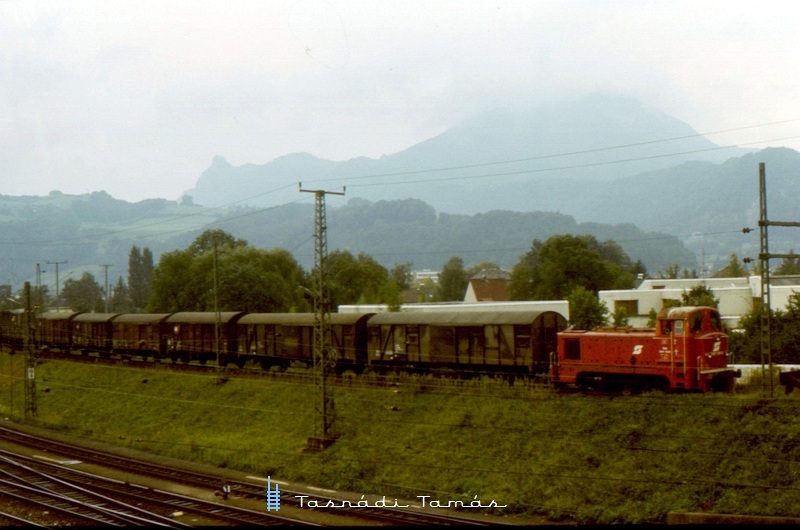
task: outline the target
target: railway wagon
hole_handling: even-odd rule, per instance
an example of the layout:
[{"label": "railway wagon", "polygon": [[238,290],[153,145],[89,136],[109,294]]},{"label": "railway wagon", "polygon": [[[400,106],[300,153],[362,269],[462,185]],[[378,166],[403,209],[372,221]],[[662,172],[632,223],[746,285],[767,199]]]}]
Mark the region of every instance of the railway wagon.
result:
[{"label": "railway wagon", "polygon": [[159,359],[167,357],[167,329],[164,321],[171,315],[168,313],[128,313],[119,315],[111,321],[112,347],[114,353],[124,356],[140,356],[145,360],[149,358]]},{"label": "railway wagon", "polygon": [[640,390],[649,389],[663,390],[732,391],[734,377],[739,377],[740,373],[727,366],[727,340],[718,311],[710,307],[677,307],[663,309],[658,314],[656,328],[611,328],[590,330],[566,330],[558,334],[558,349],[551,365],[551,380],[555,386],[573,385],[603,391],[616,391],[626,389]]},{"label": "railway wagon", "polygon": [[69,352],[72,348],[73,336],[72,320],[82,313],[67,311],[59,311],[55,310],[45,312],[39,315],[39,337],[41,349],[56,349]]},{"label": "railway wagon", "polygon": [[202,364],[215,359],[218,351],[220,355],[220,366],[227,365],[229,353],[236,351],[236,322],[246,313],[242,312],[180,312],[169,315],[163,322],[166,329],[168,357],[174,362],[178,360],[184,362],[197,361]]},{"label": "railway wagon", "polygon": [[528,375],[548,372],[550,353],[556,350],[558,332],[566,328],[568,321],[560,314],[553,311],[532,312],[515,311],[511,312],[440,312],[420,313],[396,312],[375,314],[368,320],[368,364],[376,371],[398,370],[422,373],[459,371],[465,378],[494,373]]},{"label": "railway wagon", "polygon": [[3,345],[9,347],[12,351],[20,349],[24,346],[25,333],[24,320],[25,313],[23,309],[8,310],[0,311],[0,340]]},{"label": "railway wagon", "polygon": [[72,348],[81,351],[82,354],[87,355],[91,352],[99,353],[103,357],[108,357],[113,349],[112,330],[112,320],[120,314],[116,313],[90,313],[79,313],[72,318]]},{"label": "railway wagon", "polygon": [[[294,364],[301,364],[307,367],[313,366],[315,317],[314,313],[251,313],[240,318],[236,325],[237,329],[238,345],[236,362],[241,368],[248,362],[259,364],[265,369],[284,369]],[[372,315],[353,313],[331,313],[330,318],[330,339],[336,361],[335,370],[340,374],[348,370],[358,373],[362,370],[366,359],[367,331],[367,319]]]}]

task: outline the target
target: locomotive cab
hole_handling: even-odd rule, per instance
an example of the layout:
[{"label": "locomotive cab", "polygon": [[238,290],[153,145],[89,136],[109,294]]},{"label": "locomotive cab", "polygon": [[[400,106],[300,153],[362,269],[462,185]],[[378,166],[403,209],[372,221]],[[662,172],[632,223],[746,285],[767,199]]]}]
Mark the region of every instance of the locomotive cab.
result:
[{"label": "locomotive cab", "polygon": [[659,352],[660,362],[668,362],[674,375],[674,388],[694,389],[702,391],[730,391],[733,387],[734,379],[741,376],[741,372],[729,368],[727,364],[727,337],[718,310],[711,307],[675,307],[662,309],[658,316],[658,323],[656,329],[656,340],[660,341]]},{"label": "locomotive cab", "polygon": [[711,307],[676,307],[662,309],[658,315],[655,328],[602,328],[591,330],[567,330],[559,334],[558,347],[551,364],[551,380],[555,386],[574,385],[602,390],[643,389],[673,390],[730,391],[735,377],[741,375],[727,366],[727,338],[718,311]]}]

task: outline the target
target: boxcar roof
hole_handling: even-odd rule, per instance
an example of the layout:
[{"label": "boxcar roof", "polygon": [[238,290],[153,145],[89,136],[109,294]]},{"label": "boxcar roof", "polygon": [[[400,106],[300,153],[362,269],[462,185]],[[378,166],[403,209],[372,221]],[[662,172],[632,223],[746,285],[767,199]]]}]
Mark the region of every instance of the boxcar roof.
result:
[{"label": "boxcar roof", "polygon": [[552,313],[563,319],[559,313],[552,311],[510,311],[500,312],[496,311],[478,312],[457,312],[443,311],[441,312],[389,312],[377,313],[369,319],[369,325],[394,324],[431,325],[476,326],[487,324],[515,324],[519,325],[532,324],[541,316],[548,313]]},{"label": "boxcar roof", "polygon": [[41,314],[38,318],[42,320],[66,320],[70,319],[75,316],[81,314],[77,312],[49,311],[48,311]]},{"label": "boxcar roof", "polygon": [[[244,316],[238,320],[238,324],[270,324],[293,325],[314,325],[315,321],[315,313],[251,313]],[[340,325],[354,324],[372,314],[354,313],[330,313],[330,323]]]},{"label": "boxcar roof", "polygon": [[166,317],[170,316],[170,313],[125,313],[117,316],[113,321],[115,323],[148,324],[163,321]]},{"label": "boxcar roof", "polygon": [[207,324],[223,323],[227,323],[235,319],[244,314],[243,312],[180,312],[170,315],[165,322],[172,323]]},{"label": "boxcar roof", "polygon": [[119,315],[118,313],[81,313],[76,316],[72,321],[79,322],[107,322],[111,320],[115,317]]}]

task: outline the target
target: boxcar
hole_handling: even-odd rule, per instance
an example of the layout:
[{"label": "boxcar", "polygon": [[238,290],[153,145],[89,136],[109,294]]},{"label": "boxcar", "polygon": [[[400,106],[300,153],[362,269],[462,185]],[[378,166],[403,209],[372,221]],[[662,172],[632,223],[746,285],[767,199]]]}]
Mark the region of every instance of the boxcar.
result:
[{"label": "boxcar", "polygon": [[500,373],[521,375],[547,372],[551,353],[557,348],[557,333],[566,328],[567,320],[560,314],[553,311],[533,312],[523,311],[503,312],[434,312],[426,313],[392,312],[376,314],[368,320],[369,341],[368,345],[369,365],[379,371],[390,369],[424,373],[443,369],[462,372],[466,377],[484,374]]},{"label": "boxcar", "polygon": [[172,314],[164,320],[167,334],[167,345],[168,355],[173,362],[180,360],[184,362],[189,362],[195,360],[203,364],[215,358],[217,352],[220,352],[220,365],[224,366],[230,354],[236,351],[236,322],[245,312],[181,312]]},{"label": "boxcar", "polygon": [[131,313],[119,315],[112,320],[113,352],[125,356],[140,356],[145,359],[150,358],[160,359],[167,356],[167,330],[165,322],[170,313]]},{"label": "boxcar", "polygon": [[[247,362],[259,363],[265,369],[276,367],[283,370],[295,363],[313,367],[315,315],[311,313],[252,313],[242,317],[237,321],[238,335],[237,364],[242,367]],[[330,313],[331,344],[336,361],[336,372],[341,373],[347,370],[360,371],[366,359],[367,323],[370,314],[347,313]]]},{"label": "boxcar", "polygon": [[82,313],[75,316],[72,320],[72,348],[80,350],[85,355],[91,352],[96,352],[105,358],[109,355],[113,347],[112,336],[112,319],[120,314],[115,313]]},{"label": "boxcar", "polygon": [[40,343],[42,348],[58,349],[64,351],[70,351],[72,348],[72,339],[73,335],[72,320],[82,313],[76,312],[54,310],[42,313],[39,317],[40,329],[39,327]]},{"label": "boxcar", "polygon": [[0,311],[0,339],[3,345],[9,347],[12,351],[20,349],[24,346],[25,334],[24,317],[25,319],[24,309],[7,310]]}]

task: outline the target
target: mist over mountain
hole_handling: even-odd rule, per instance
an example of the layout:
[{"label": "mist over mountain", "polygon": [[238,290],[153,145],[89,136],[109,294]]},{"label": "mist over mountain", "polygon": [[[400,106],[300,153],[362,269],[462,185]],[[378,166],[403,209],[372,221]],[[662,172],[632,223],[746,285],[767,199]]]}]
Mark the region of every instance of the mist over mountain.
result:
[{"label": "mist over mountain", "polygon": [[[687,125],[629,100],[602,95],[570,104],[543,107],[524,113],[499,112],[486,114],[402,152],[376,160],[360,158],[343,162],[324,161],[303,152],[284,156],[268,164],[233,166],[218,156],[181,202],[153,199],[131,204],[100,191],[80,196],[54,192],[46,197],[0,197],[0,249],[0,282],[19,286],[23,280],[32,281],[36,263],[48,270],[44,280],[54,292],[56,283],[47,261],[62,261],[61,280],[80,277],[81,271],[127,278],[127,255],[133,245],[150,247],[156,259],[165,252],[185,248],[205,229],[222,229],[261,248],[286,248],[309,271],[313,263],[314,204],[309,194],[299,190],[340,190],[337,183],[347,181],[346,196],[328,197],[328,248],[369,254],[386,267],[409,261],[415,269],[439,269],[452,256],[461,256],[466,266],[488,260],[509,268],[530,248],[532,240],[565,233],[594,235],[598,240],[615,239],[633,260],[641,260],[652,274],[674,263],[707,275],[727,265],[730,253],[757,258],[759,250],[758,223],[759,209],[758,164],[766,163],[769,220],[794,221],[800,217],[800,152],[776,147],[756,152],[717,148]],[[800,251],[800,235],[796,229],[770,229],[770,252]],[[664,142],[646,141],[642,138],[681,138]],[[612,150],[597,145],[628,146]]]},{"label": "mist over mountain", "polygon": [[315,188],[336,189],[346,185],[347,195],[372,200],[421,199],[440,212],[470,214],[500,209],[517,211],[556,210],[550,196],[550,186],[561,181],[604,182],[675,166],[687,161],[720,162],[749,151],[741,149],[722,149],[698,134],[689,125],[627,98],[606,94],[597,94],[579,100],[543,105],[524,112],[499,110],[477,117],[406,150],[376,160],[363,157],[341,162],[326,161],[305,153],[288,155],[263,165],[247,164],[235,167],[217,156],[192,189],[186,192],[198,205],[217,206],[234,203],[262,206],[276,205],[297,200],[298,181]]}]

